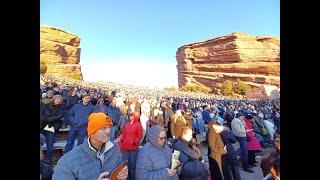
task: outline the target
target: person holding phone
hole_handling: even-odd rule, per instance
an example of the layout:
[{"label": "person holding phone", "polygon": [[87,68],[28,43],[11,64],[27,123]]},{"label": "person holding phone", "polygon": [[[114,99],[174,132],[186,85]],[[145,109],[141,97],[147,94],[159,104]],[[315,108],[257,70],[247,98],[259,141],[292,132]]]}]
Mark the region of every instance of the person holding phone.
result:
[{"label": "person holding phone", "polygon": [[180,151],[179,160],[182,166],[181,171],[179,178],[180,179],[206,180],[207,178],[207,171],[203,162],[202,161],[202,156],[200,150],[195,146],[190,143],[190,142],[192,138],[192,129],[187,126],[182,128],[178,138],[172,142],[173,146],[172,146],[174,150]]},{"label": "person holding phone", "polygon": [[[110,117],[105,114],[100,112],[101,113],[93,113],[89,115],[88,121],[88,125],[87,132],[88,136],[84,143],[78,146],[67,153],[60,158],[54,170],[53,176],[53,180],[73,180],[78,179],[95,180],[99,178],[104,178],[111,172],[121,165],[122,161],[122,156],[120,150],[119,145],[110,141],[110,134],[112,125],[112,121]],[[117,176],[118,179],[123,180],[127,179],[128,173],[128,169],[126,165],[119,173]]]},{"label": "person holding phone", "polygon": [[147,136],[149,141],[144,147],[139,150],[137,159],[136,168],[136,180],[178,180],[179,178],[177,174],[175,169],[170,169],[172,158],[172,151],[166,143],[166,132],[164,128],[159,125],[153,125],[147,132]]}]

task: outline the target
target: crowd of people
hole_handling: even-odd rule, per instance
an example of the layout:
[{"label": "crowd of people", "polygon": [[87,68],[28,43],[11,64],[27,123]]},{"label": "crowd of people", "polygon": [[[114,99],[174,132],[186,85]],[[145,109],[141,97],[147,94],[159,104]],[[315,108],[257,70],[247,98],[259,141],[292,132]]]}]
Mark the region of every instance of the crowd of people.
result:
[{"label": "crowd of people", "polygon": [[[275,148],[280,136],[280,99],[249,100],[220,97],[215,95],[181,92],[167,92],[156,89],[142,88],[113,84],[91,83],[55,77],[40,76],[40,133],[41,145],[46,144],[47,150],[46,158],[41,160],[40,167],[44,167],[41,172],[42,178],[53,176],[52,179],[100,179],[109,178],[110,174],[123,162],[127,162],[126,166],[119,171],[117,179],[206,179],[210,177],[214,179],[241,179],[236,157],[240,156],[243,170],[249,173],[254,173],[252,168],[259,165],[255,158],[263,148],[271,147],[277,149],[267,160],[263,159],[261,166],[265,176],[276,179],[280,177],[280,171],[277,167],[280,162],[280,148]],[[70,127],[63,155],[51,171],[49,167],[53,166],[53,158],[55,138],[61,127]],[[206,137],[205,142],[208,146],[208,152],[209,168],[206,168],[203,152],[200,151],[196,136],[198,133]],[[180,152],[179,159],[181,166],[171,169],[173,150]],[[235,149],[236,142],[240,145],[239,150]],[[74,144],[77,139],[77,145]]]}]

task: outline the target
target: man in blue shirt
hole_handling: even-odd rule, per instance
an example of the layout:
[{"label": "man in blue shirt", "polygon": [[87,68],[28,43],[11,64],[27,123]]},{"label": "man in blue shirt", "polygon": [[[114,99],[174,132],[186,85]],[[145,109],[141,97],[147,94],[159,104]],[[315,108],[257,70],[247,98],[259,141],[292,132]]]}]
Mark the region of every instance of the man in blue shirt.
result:
[{"label": "man in blue shirt", "polygon": [[202,113],[202,119],[204,120],[205,124],[208,124],[211,120],[210,114],[209,107],[208,105],[204,105],[203,108],[204,109]]},{"label": "man in blue shirt", "polygon": [[115,134],[118,129],[119,129],[119,123],[118,125],[120,118],[120,110],[117,106],[116,108],[116,100],[114,97],[111,102],[111,103],[107,109],[107,112],[106,112],[108,116],[112,119],[113,125],[111,129],[110,138],[111,141],[114,141],[115,138]]},{"label": "man in blue shirt", "polygon": [[82,102],[79,103],[74,105],[71,109],[69,113],[69,118],[70,122],[69,122],[71,127],[68,135],[67,142],[64,153],[66,153],[72,149],[74,145],[74,142],[77,136],[79,135],[78,141],[77,145],[81,145],[83,143],[84,139],[87,135],[87,124],[89,115],[93,112],[94,106],[90,103],[90,96],[88,95],[84,95],[82,99]]}]

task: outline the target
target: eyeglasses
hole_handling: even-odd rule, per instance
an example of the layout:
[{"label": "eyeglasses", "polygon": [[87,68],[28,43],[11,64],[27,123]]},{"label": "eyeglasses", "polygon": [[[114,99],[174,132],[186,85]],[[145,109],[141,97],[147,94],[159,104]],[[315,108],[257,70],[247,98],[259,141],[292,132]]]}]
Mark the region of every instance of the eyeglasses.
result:
[{"label": "eyeglasses", "polygon": [[167,137],[158,137],[161,141],[165,139]]}]

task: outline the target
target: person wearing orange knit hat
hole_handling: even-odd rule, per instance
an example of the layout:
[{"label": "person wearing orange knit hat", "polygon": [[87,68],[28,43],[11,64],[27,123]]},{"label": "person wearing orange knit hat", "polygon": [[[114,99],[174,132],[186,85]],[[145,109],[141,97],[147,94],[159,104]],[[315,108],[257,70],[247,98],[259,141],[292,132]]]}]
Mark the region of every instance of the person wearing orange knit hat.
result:
[{"label": "person wearing orange knit hat", "polygon": [[107,127],[111,128],[112,126],[112,122],[111,118],[104,113],[92,113],[88,118],[88,123],[87,132],[89,137],[101,128]]},{"label": "person wearing orange knit hat", "polygon": [[[88,118],[88,123],[87,132],[88,136],[84,143],[70,151],[64,155],[60,158],[54,171],[53,178],[54,179],[101,179],[105,178],[108,174],[114,170],[123,162],[122,157],[120,150],[119,145],[110,141],[110,133],[112,125],[112,121],[110,117],[105,114],[100,112],[101,113],[91,113]],[[128,168],[126,165],[120,172],[117,177],[117,178],[122,180],[127,179],[128,173]]]}]

